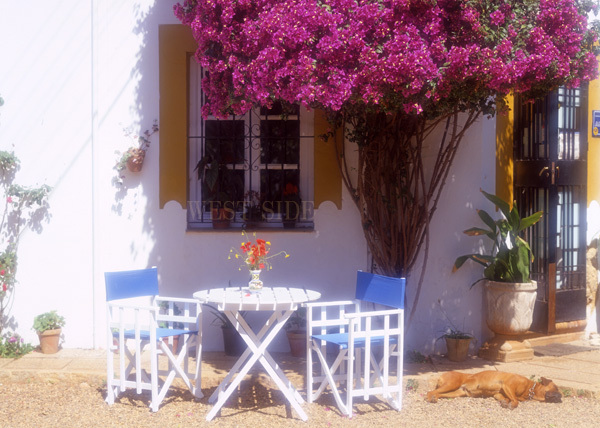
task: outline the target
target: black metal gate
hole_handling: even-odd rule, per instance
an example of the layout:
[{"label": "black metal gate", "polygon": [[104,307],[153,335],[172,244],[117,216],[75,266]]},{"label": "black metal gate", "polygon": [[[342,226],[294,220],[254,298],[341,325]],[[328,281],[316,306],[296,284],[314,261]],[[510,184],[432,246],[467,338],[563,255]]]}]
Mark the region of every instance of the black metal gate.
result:
[{"label": "black metal gate", "polygon": [[515,198],[522,217],[541,210],[545,213],[542,220],[529,231],[527,238],[535,257],[531,272],[532,278],[538,282],[538,293],[532,330],[554,333],[556,323],[586,319],[586,226],[587,188],[587,86],[573,89],[562,88],[548,95],[546,99],[533,102],[517,99],[515,103],[514,178]]}]

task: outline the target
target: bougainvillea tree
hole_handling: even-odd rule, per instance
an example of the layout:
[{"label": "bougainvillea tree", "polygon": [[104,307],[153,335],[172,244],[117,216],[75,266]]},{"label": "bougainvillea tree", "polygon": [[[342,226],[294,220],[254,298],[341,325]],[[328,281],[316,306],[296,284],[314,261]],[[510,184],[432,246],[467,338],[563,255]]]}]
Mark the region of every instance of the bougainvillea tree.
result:
[{"label": "bougainvillea tree", "polygon": [[[340,154],[342,176],[360,212],[367,242],[377,268],[387,275],[409,275],[421,250],[427,251],[429,226],[450,168],[465,132],[480,117],[506,111],[506,98],[511,92],[521,94],[527,99],[539,98],[561,85],[576,86],[597,76],[597,60],[591,51],[597,32],[588,28],[587,15],[593,2],[572,0],[187,0],[175,6],[175,14],[184,24],[189,25],[198,44],[196,59],[209,72],[202,85],[209,99],[202,112],[224,118],[229,114],[242,114],[254,106],[269,106],[276,100],[325,110],[334,129],[343,129],[348,140],[358,145],[358,162],[352,166],[344,165],[346,157]],[[444,131],[435,146],[434,163],[425,167],[423,160],[423,142],[438,125]]]}]

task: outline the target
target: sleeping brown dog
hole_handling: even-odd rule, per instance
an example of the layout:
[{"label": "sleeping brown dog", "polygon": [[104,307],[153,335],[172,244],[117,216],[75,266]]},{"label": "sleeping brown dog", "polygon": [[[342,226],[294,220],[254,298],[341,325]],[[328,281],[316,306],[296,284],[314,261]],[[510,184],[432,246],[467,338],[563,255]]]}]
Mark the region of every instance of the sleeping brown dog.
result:
[{"label": "sleeping brown dog", "polygon": [[493,397],[500,401],[503,407],[513,409],[517,407],[519,401],[533,400],[551,402],[561,402],[562,395],[555,384],[550,380],[542,377],[539,383],[516,374],[494,371],[485,371],[473,374],[469,374],[452,371],[443,374],[438,380],[436,389],[427,393],[427,401],[434,403],[438,398],[473,397]]}]

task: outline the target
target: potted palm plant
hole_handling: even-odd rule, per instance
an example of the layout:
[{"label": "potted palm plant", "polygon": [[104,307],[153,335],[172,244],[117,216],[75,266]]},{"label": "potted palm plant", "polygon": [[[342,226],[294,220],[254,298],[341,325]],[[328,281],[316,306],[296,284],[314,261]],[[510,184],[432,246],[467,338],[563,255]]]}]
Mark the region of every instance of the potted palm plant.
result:
[{"label": "potted palm plant", "polygon": [[43,354],[52,354],[57,352],[59,347],[59,341],[62,328],[65,324],[64,317],[60,316],[55,310],[35,316],[34,321],[33,328],[38,335],[40,342],[40,347]]},{"label": "potted palm plant", "polygon": [[501,211],[503,218],[495,220],[484,210],[477,210],[478,216],[488,228],[473,227],[463,232],[470,236],[486,236],[493,242],[490,255],[478,254],[469,254],[458,257],[454,264],[453,271],[457,270],[469,259],[483,266],[483,277],[474,283],[471,287],[480,281],[484,282],[486,301],[486,323],[492,332],[503,335],[516,335],[528,331],[533,321],[533,309],[537,293],[537,283],[530,279],[530,264],[533,260],[533,255],[530,247],[520,235],[524,230],[532,226],[542,218],[542,211],[521,219],[515,203],[512,208],[499,197],[487,193],[482,190],[483,195]]}]

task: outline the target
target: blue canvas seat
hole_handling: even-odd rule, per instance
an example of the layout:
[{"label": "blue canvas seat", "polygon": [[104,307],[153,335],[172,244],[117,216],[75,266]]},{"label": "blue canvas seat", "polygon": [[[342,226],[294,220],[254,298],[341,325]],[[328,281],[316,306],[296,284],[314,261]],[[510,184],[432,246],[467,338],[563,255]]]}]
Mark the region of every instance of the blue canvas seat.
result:
[{"label": "blue canvas seat", "polygon": [[[403,370],[404,308],[405,279],[388,277],[359,271],[357,275],[356,298],[352,300],[332,302],[307,303],[307,388],[308,402],[314,402],[329,385],[340,411],[351,418],[353,397],[362,397],[366,400],[372,395],[381,395],[393,408],[400,410],[402,406],[402,374]],[[338,352],[334,359],[327,357],[328,348]],[[317,360],[313,361],[313,354],[317,355]],[[383,310],[374,306],[384,306]]]},{"label": "blue canvas seat", "polygon": [[[196,299],[159,297],[157,268],[146,269],[105,273],[107,309],[108,344],[107,369],[107,403],[112,405],[118,396],[128,388],[135,388],[138,394],[145,390],[151,391],[150,409],[156,413],[174,379],[179,376],[196,398],[202,398],[201,385],[201,305]],[[142,353],[145,349],[150,355],[150,372],[142,363]],[[159,367],[159,356],[166,356],[166,370]],[[115,374],[114,361],[118,352],[118,369]],[[139,303],[140,298],[144,298],[149,303]],[[190,356],[195,349],[195,363]]]}]

